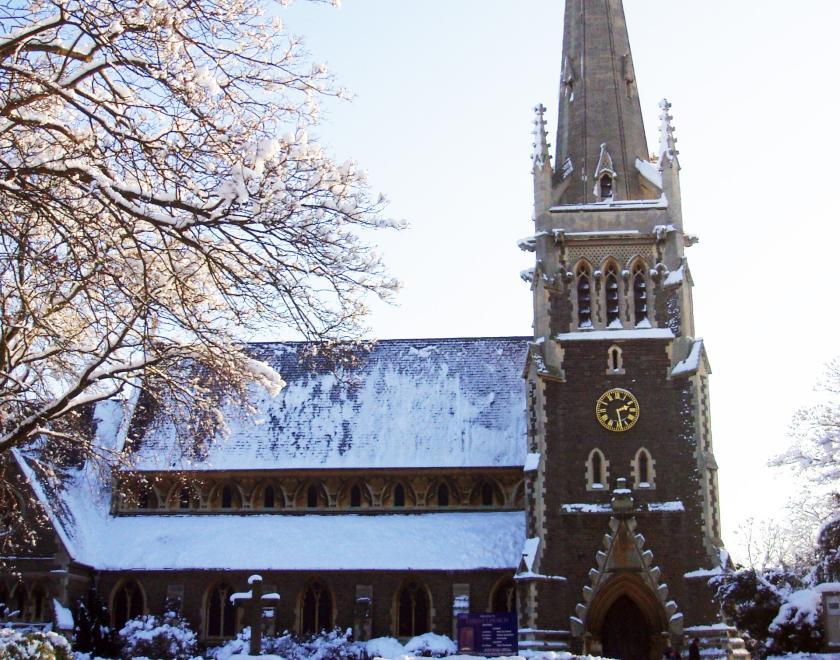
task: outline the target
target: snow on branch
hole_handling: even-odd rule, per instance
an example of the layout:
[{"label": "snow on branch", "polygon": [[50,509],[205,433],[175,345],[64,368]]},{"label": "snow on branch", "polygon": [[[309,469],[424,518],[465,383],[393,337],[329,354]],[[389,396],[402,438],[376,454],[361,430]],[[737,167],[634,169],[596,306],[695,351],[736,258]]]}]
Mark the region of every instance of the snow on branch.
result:
[{"label": "snow on branch", "polygon": [[384,198],[370,195],[364,172],[353,162],[336,163],[308,133],[318,120],[318,98],[342,95],[323,66],[311,63],[304,55],[299,38],[288,35],[269,0],[182,3],[175,0],[113,0],[109,2],[0,0],[0,451],[40,441],[83,445],[84,410],[91,404],[145,383],[161,401],[173,401],[208,419],[195,428],[220,426],[216,402],[227,393],[243,393],[254,380],[274,394],[284,385],[282,375],[244,355],[238,338],[253,331],[279,327],[308,339],[355,340],[364,334],[369,297],[389,298],[398,287],[368,243],[371,231],[401,225],[382,217]]}]

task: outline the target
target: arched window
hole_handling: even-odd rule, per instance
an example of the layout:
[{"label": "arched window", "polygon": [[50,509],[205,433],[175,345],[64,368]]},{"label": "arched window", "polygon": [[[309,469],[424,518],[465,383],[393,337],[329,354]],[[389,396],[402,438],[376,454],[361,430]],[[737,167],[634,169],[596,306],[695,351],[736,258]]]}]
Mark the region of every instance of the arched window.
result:
[{"label": "arched window", "polygon": [[324,584],[320,582],[314,582],[302,593],[300,605],[300,635],[312,635],[332,628],[333,615],[331,594]]},{"label": "arched window", "polygon": [[638,489],[649,489],[655,487],[655,479],[654,462],[650,453],[647,449],[641,447],[636,454],[633,461],[632,467],[634,478],[634,487]]},{"label": "arched window", "polygon": [[589,456],[587,463],[587,490],[603,490],[607,488],[607,462],[602,452],[598,449],[593,449]]},{"label": "arched window", "polygon": [[168,498],[169,504],[169,508],[176,508],[180,510],[198,509],[200,506],[200,495],[198,490],[194,487],[188,484],[184,484],[173,488]]},{"label": "arched window", "polygon": [[358,484],[354,484],[351,489],[350,494],[350,507],[357,508],[361,507],[362,499],[361,489]]},{"label": "arched window", "polygon": [[621,374],[625,373],[623,367],[623,353],[621,347],[614,345],[608,349],[608,361],[606,373],[609,374]]},{"label": "arched window", "polygon": [[493,486],[488,482],[484,482],[481,487],[481,494],[482,506],[493,506],[494,502],[494,491]]},{"label": "arched window", "polygon": [[403,484],[398,484],[394,487],[393,498],[393,507],[404,507],[406,502],[405,491]]},{"label": "arched window", "polygon": [[491,611],[494,613],[515,613],[517,610],[515,582],[510,578],[506,578],[497,584],[493,592],[491,600]]},{"label": "arched window", "polygon": [[181,487],[179,495],[179,509],[189,509],[191,501],[191,493],[189,487]]},{"label": "arched window", "polygon": [[263,491],[263,500],[262,504],[263,508],[270,509],[275,508],[275,493],[274,489],[271,485],[267,485]]},{"label": "arched window", "polygon": [[0,584],[0,620],[6,620],[7,617],[12,608],[12,604],[9,595],[9,590],[5,584]]},{"label": "arched window", "polygon": [[31,589],[30,596],[30,600],[28,616],[29,620],[33,622],[46,622],[48,619],[45,606],[46,600],[46,594],[44,588],[41,584],[37,584]]},{"label": "arched window", "polygon": [[140,586],[135,580],[129,580],[119,583],[112,594],[111,603],[112,621],[114,629],[118,631],[123,628],[126,622],[131,619],[143,615],[145,610],[144,603],[144,596]]},{"label": "arched window", "polygon": [[613,194],[613,179],[611,175],[605,172],[599,179],[599,192],[601,201],[612,198]]},{"label": "arched window", "polygon": [[158,498],[151,484],[144,483],[140,485],[137,502],[138,509],[154,509],[158,508]]},{"label": "arched window", "polygon": [[397,635],[402,638],[411,637],[423,634],[431,630],[430,614],[431,608],[428,594],[425,588],[414,580],[405,584],[399,592],[397,600]]},{"label": "arched window", "polygon": [[584,328],[588,328],[592,326],[591,294],[591,273],[589,267],[585,264],[581,264],[577,270],[577,300],[578,322],[579,327]]},{"label": "arched window", "polygon": [[490,507],[502,505],[504,497],[499,489],[490,479],[483,480],[473,489],[470,499],[470,504],[474,506]]},{"label": "arched window", "polygon": [[232,508],[233,504],[233,494],[232,489],[230,485],[226,485],[222,487],[220,502],[220,507],[223,509],[228,509]]},{"label": "arched window", "polygon": [[441,507],[448,507],[450,503],[450,496],[449,489],[445,483],[440,483],[437,488],[437,505]]},{"label": "arched window", "polygon": [[27,601],[27,591],[25,586],[21,582],[15,586],[15,587],[12,599],[13,604],[11,613],[16,619],[23,620],[25,616],[26,605]]},{"label": "arched window", "polygon": [[647,281],[646,276],[646,265],[642,262],[637,262],[634,267],[632,273],[633,292],[634,302],[634,317],[636,326],[649,324],[648,309]]},{"label": "arched window", "polygon": [[605,296],[606,322],[608,327],[620,327],[619,281],[618,276],[618,268],[614,263],[610,263],[605,270]]},{"label": "arched window", "polygon": [[222,583],[211,589],[208,595],[205,614],[206,634],[207,638],[231,638],[235,636],[236,618],[235,606],[230,601],[230,595],[234,592],[228,584]]}]

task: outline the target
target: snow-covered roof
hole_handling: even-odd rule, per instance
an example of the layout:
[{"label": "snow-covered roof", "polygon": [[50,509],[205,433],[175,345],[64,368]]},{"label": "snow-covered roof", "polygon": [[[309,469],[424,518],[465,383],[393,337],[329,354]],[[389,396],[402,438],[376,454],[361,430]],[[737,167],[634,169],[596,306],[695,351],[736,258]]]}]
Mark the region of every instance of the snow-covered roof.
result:
[{"label": "snow-covered roof", "polygon": [[355,367],[335,372],[300,363],[307,343],[251,344],[250,355],[274,367],[288,384],[274,399],[256,386],[251,391],[256,413],[252,414],[233,401],[222,409],[230,432],[212,439],[206,454],[198,458],[183,451],[174,423],[161,417],[142,422],[144,426],[130,429],[136,440],[132,465],[141,470],[392,468],[523,466],[526,430],[524,383],[521,374],[530,338],[499,338],[387,340],[377,342]]},{"label": "snow-covered roof", "polygon": [[704,343],[702,339],[696,339],[692,344],[688,355],[674,366],[671,372],[671,378],[687,376],[695,374],[700,368],[704,357]]},{"label": "snow-covered roof", "polygon": [[[515,568],[520,559],[525,520],[523,512],[465,512],[414,514],[363,515],[347,514],[298,515],[171,515],[117,516],[110,514],[110,485],[101,481],[101,471],[94,468],[71,471],[60,488],[51,489],[47,501],[43,490],[39,490],[40,501],[58,513],[58,524],[73,538],[69,548],[75,561],[103,570],[308,570],[461,570]],[[34,471],[30,471],[33,479],[39,480]]]}]

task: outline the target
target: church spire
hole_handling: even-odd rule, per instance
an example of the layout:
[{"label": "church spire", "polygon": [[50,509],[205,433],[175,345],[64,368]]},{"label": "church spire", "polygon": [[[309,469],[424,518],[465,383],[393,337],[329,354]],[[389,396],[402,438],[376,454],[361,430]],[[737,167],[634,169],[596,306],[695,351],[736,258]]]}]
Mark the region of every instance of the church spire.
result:
[{"label": "church spire", "polygon": [[[647,144],[622,0],[566,0],[562,67],[555,181],[555,196],[561,204],[581,204],[612,199],[616,201],[648,198],[652,194],[641,186],[636,159],[648,160]],[[605,159],[610,159],[609,167],[604,167]]]}]

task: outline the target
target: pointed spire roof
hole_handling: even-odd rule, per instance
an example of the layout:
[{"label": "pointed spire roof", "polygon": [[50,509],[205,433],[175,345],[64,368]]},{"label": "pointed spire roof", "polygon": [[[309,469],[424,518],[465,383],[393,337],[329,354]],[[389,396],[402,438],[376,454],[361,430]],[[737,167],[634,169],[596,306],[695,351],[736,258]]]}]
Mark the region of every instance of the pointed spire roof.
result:
[{"label": "pointed spire roof", "polygon": [[644,199],[650,196],[640,185],[635,159],[648,160],[648,150],[622,0],[566,0],[557,148],[555,179],[561,204],[577,204],[597,201],[596,169],[600,167],[604,148],[610,156],[616,175],[612,187],[614,200]]}]

